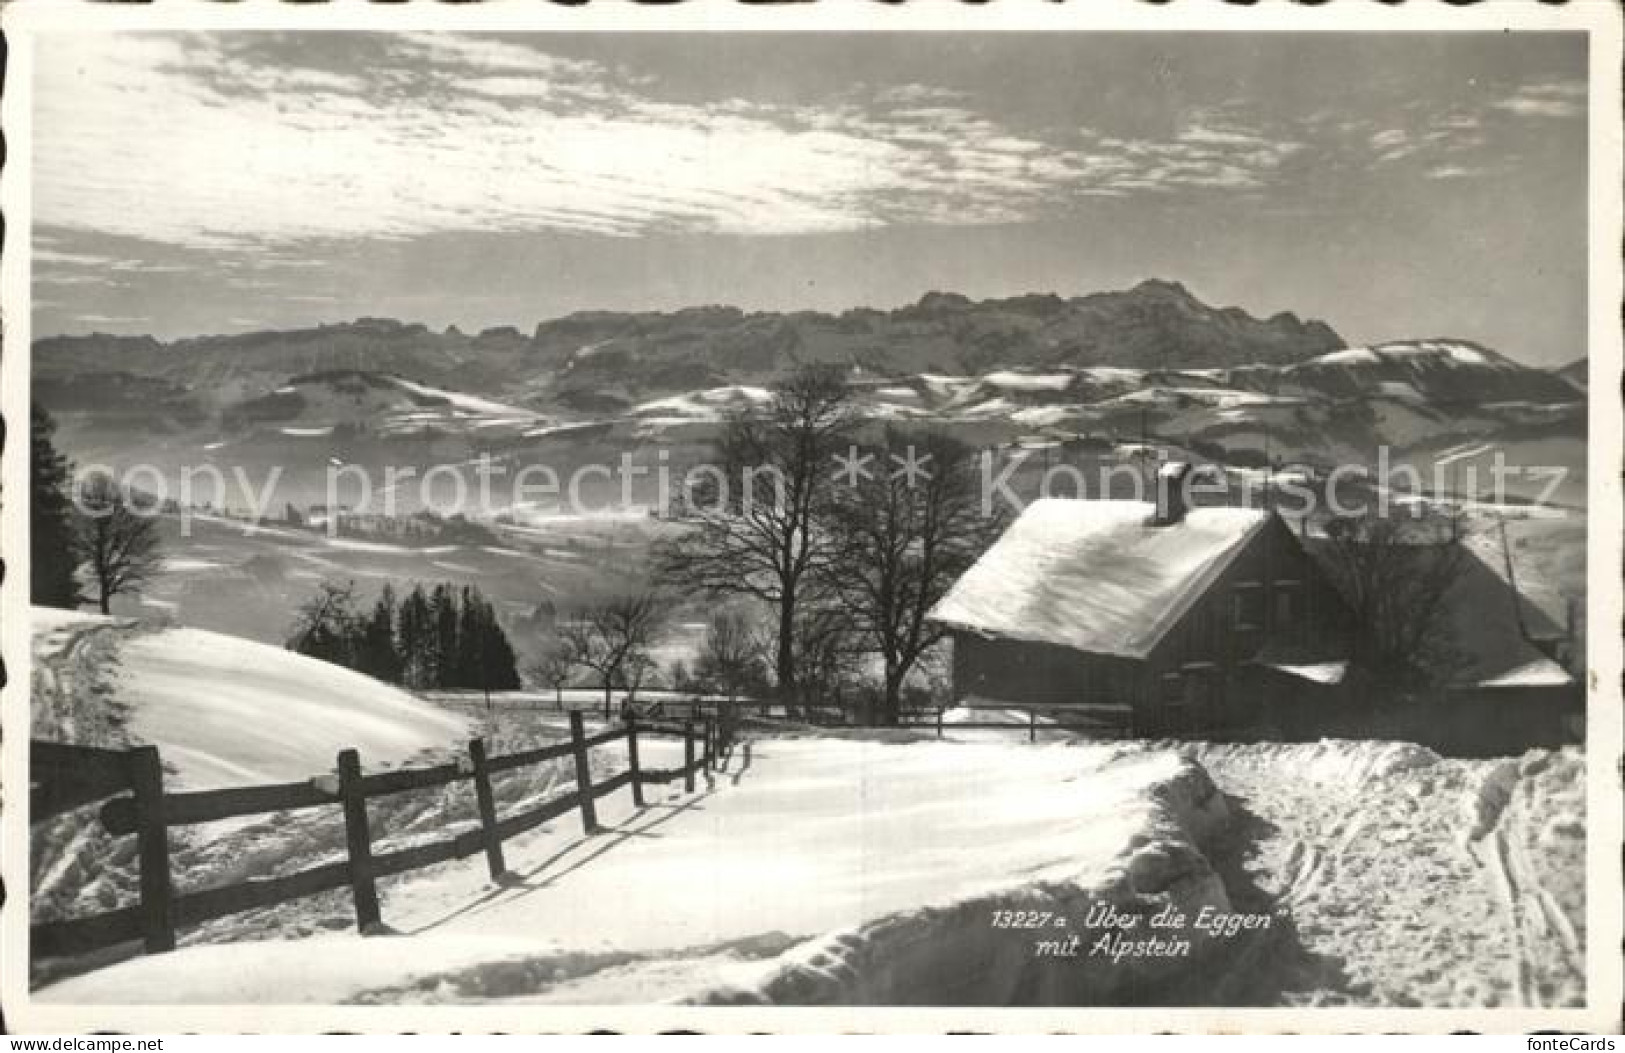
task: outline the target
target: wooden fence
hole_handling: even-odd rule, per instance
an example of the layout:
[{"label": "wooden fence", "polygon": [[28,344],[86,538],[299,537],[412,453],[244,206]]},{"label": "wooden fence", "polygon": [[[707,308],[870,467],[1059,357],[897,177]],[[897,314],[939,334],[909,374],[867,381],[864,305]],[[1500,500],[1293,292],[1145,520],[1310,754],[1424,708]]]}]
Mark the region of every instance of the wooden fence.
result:
[{"label": "wooden fence", "polygon": [[[440,765],[363,774],[359,752],[349,748],[337,754],[336,773],[300,782],[189,792],[164,792],[160,752],[153,745],[118,751],[36,741],[31,743],[31,824],[113,795],[100,809],[100,822],[109,833],[136,837],[140,895],[137,904],[89,916],[35,924],[30,931],[31,954],[37,958],[78,954],[139,939],[148,953],[172,950],[177,928],[349,886],[358,928],[364,934],[379,931],[382,921],[376,881],[384,877],[483,852],[493,880],[506,872],[503,841],[575,810],[587,835],[599,832],[595,801],[627,787],[636,806],[644,806],[643,786],[683,780],[686,792],[694,792],[697,773],[715,766],[720,747],[714,723],[659,724],[631,718],[621,725],[587,735],[581,713],[570,713],[570,740],[503,756],[488,756],[483,738],[470,741],[466,756]],[[282,811],[334,806],[343,808],[347,859],[276,877],[252,878],[228,886],[176,892],[169,866],[170,828]],[[479,819],[478,828],[441,840],[374,856],[367,803],[370,798],[472,781]],[[525,812],[499,817],[491,776],[568,757],[574,760],[575,788]],[[684,764],[676,769],[650,769],[639,763],[639,737],[648,734],[680,736],[684,743]],[[594,784],[588,762],[588,750],[622,740],[627,740],[628,769]]]},{"label": "wooden fence", "polygon": [[[782,717],[788,710],[784,703],[772,700],[740,699],[731,700],[721,696],[690,696],[659,698],[638,695],[629,707],[639,718],[660,721],[677,721],[715,719],[726,710],[741,715],[772,716],[776,710]],[[520,713],[567,714],[571,712],[609,714],[620,713],[628,702],[623,694],[606,707],[602,699],[573,698],[560,701],[552,697],[507,698],[495,697],[488,703],[476,693],[461,697],[441,695],[432,698],[436,705],[481,713],[511,714]]]},{"label": "wooden fence", "polygon": [[1077,733],[1099,738],[1124,738],[1134,736],[1132,707],[1127,705],[1115,706],[1097,705],[1071,712],[1060,708],[1043,710],[1044,722],[1040,722],[1040,709],[1026,708],[1025,720],[997,719],[944,722],[945,709],[909,711],[900,714],[899,727],[914,729],[933,729],[938,738],[944,737],[945,728],[953,730],[999,730],[1025,732],[1029,742],[1036,742],[1040,731]]},{"label": "wooden fence", "polygon": [[[1091,706],[1088,713],[1077,712],[1069,713],[1059,708],[1045,709],[1002,707],[1002,714],[985,719],[945,721],[946,709],[919,709],[902,711],[896,724],[855,722],[849,719],[832,719],[827,713],[804,712],[799,720],[744,716],[743,720],[748,726],[765,731],[803,726],[857,730],[866,728],[933,732],[937,738],[945,738],[948,731],[977,730],[998,730],[1016,733],[1030,742],[1036,742],[1041,732],[1075,733],[1094,739],[1122,740],[1144,734],[1132,724],[1132,707],[1124,706]],[[1006,714],[1020,713],[1014,720]]]},{"label": "wooden fence", "polygon": [[[946,708],[903,709],[896,725],[857,722],[851,712],[827,707],[794,707],[800,721],[821,727],[887,727],[932,731],[941,739],[947,730],[999,730],[1023,733],[1028,740],[1035,742],[1040,731],[1073,732],[1100,738],[1118,739],[1135,736],[1133,706],[1126,704],[1096,704],[1087,706],[1040,708],[1007,706],[983,719],[945,722]],[[774,701],[695,699],[691,700],[668,700],[650,704],[643,712],[654,715],[700,721],[719,721],[725,709],[765,727],[774,719],[792,720],[784,704]],[[1011,720],[1010,713],[1023,714]]]}]

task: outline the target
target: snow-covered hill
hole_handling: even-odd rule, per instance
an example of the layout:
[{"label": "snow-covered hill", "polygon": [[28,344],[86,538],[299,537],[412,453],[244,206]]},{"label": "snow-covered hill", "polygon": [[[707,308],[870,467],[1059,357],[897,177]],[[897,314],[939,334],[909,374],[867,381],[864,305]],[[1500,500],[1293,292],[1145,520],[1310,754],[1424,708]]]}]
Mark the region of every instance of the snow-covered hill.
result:
[{"label": "snow-covered hill", "polygon": [[551,427],[553,420],[531,410],[455,390],[432,387],[394,375],[354,370],[337,370],[297,376],[272,391],[224,408],[221,419],[227,432],[272,431],[291,438],[330,439],[338,430],[386,437],[447,433],[484,433],[518,435]]},{"label": "snow-covered hill", "polygon": [[[88,720],[87,710],[115,707],[127,742],[158,745],[175,785],[190,789],[299,780],[331,769],[339,749],[357,748],[368,765],[392,765],[427,750],[449,746],[467,737],[466,721],[394,688],[343,668],[260,643],[188,627],[140,632],[128,622],[38,607],[32,613],[36,660],[45,670],[36,679],[36,691],[47,691],[35,706]],[[35,726],[35,734],[75,741],[72,724],[59,720],[57,728]],[[104,691],[74,696],[75,687],[100,681],[108,684]],[[92,636],[118,641],[105,649],[88,645]],[[113,662],[108,669],[92,671],[86,662]]]},{"label": "snow-covered hill", "polygon": [[1413,391],[1423,399],[1440,404],[1478,404],[1501,401],[1573,401],[1572,389],[1547,373],[1523,366],[1494,351],[1469,341],[1444,339],[1393,342],[1331,352],[1279,370],[1283,382],[1332,395],[1367,395],[1382,390]]},{"label": "snow-covered hill", "polygon": [[[1398,451],[1429,445],[1443,446],[1509,429],[1583,436],[1583,394],[1563,380],[1466,341],[1426,339],[1335,351],[1297,363],[1198,368],[1058,367],[1047,369],[996,369],[980,375],[880,374],[854,367],[850,379],[859,414],[873,420],[917,420],[975,435],[978,440],[1032,434],[1139,434],[1140,430],[1222,448],[1322,460],[1367,459],[1379,445]],[[658,435],[663,424],[692,435],[696,423],[720,424],[728,414],[762,404],[768,396],[763,389],[732,386],[696,391],[646,403],[632,411],[643,423],[639,435]]]}]

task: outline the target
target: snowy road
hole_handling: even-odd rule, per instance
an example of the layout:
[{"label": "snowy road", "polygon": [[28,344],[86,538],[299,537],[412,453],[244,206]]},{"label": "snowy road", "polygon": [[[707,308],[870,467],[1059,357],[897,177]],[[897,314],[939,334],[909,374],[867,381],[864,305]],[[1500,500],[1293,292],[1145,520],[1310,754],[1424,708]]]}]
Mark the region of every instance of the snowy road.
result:
[{"label": "snowy road", "polygon": [[[601,802],[602,833],[585,839],[573,814],[505,845],[511,879],[493,885],[477,859],[445,864],[384,884],[383,917],[398,939],[334,935],[193,946],[168,955],[136,959],[43,989],[49,1000],[462,1002],[504,999],[582,1003],[680,999],[719,989],[782,999],[931,1000],[964,996],[1001,1005],[1033,960],[1032,934],[995,932],[989,905],[1084,903],[1102,895],[1122,903],[1129,886],[1174,894],[1188,904],[1223,903],[1223,888],[1191,843],[1187,823],[1223,820],[1211,781],[1173,751],[1105,746],[996,746],[813,738],[759,740],[739,749],[710,791],[662,793],[636,812],[624,791]],[[1108,983],[1124,982],[1133,970],[1098,961],[1093,966]],[[855,965],[878,943],[882,970]],[[889,967],[910,953],[925,957],[914,970]],[[1078,967],[1055,965],[1058,985]]]},{"label": "snowy road", "polygon": [[1520,759],[1472,761],[1441,759],[1421,747],[1396,743],[1208,747],[1200,757],[1220,788],[1237,799],[1255,844],[1244,866],[1263,893],[1290,907],[1302,947],[1296,960],[1281,962],[1283,1001],[1302,1004],[1461,1006],[1578,1005],[1584,998],[1584,760],[1579,750],[1534,751]]}]

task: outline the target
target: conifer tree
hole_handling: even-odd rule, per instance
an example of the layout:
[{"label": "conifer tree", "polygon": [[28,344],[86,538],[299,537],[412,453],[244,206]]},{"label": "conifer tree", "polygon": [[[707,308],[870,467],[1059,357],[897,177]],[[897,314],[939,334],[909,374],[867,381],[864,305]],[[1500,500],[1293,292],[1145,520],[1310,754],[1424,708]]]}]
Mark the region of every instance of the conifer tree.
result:
[{"label": "conifer tree", "polygon": [[72,504],[69,493],[71,465],[54,447],[55,422],[38,404],[31,406],[30,463],[31,599],[34,604],[72,609],[77,606],[81,598],[75,574],[79,561]]},{"label": "conifer tree", "polygon": [[402,683],[403,662],[396,635],[397,607],[393,587],[386,583],[371,613],[360,625],[360,638],[356,647],[358,671],[389,683]]},{"label": "conifer tree", "polygon": [[461,590],[458,608],[457,652],[452,672],[453,686],[468,688],[487,687],[481,667],[483,637],[486,631],[480,619],[481,611],[472,587],[465,585]]},{"label": "conifer tree", "polygon": [[435,585],[431,598],[431,606],[433,617],[435,667],[432,678],[432,686],[439,688],[456,687],[458,660],[458,614],[456,598],[449,583],[443,583]]},{"label": "conifer tree", "polygon": [[397,619],[396,648],[402,665],[403,681],[409,688],[420,689],[432,687],[435,665],[433,620],[429,602],[420,584],[414,584],[413,589],[401,603]]},{"label": "conifer tree", "polygon": [[494,607],[475,590],[474,599],[480,610],[479,621],[482,627],[478,657],[483,674],[482,688],[498,690],[513,690],[521,686],[515,652],[496,615]]}]

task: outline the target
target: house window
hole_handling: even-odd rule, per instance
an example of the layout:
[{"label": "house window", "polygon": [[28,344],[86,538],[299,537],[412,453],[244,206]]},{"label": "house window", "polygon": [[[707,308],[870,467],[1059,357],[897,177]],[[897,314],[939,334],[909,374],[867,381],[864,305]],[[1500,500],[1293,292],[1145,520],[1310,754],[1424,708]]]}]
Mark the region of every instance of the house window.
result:
[{"label": "house window", "polygon": [[1265,612],[1265,599],[1263,587],[1260,583],[1246,583],[1235,586],[1233,593],[1233,617],[1234,625],[1237,630],[1255,630],[1263,627]]},{"label": "house window", "polygon": [[1274,591],[1274,625],[1279,629],[1291,630],[1297,628],[1296,621],[1305,614],[1299,599],[1300,590],[1298,581],[1287,580],[1277,582]]},{"label": "house window", "polygon": [[1178,672],[1170,672],[1163,675],[1161,679],[1161,701],[1166,706],[1175,706],[1184,703],[1186,695],[1184,676]]}]

